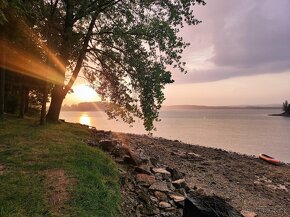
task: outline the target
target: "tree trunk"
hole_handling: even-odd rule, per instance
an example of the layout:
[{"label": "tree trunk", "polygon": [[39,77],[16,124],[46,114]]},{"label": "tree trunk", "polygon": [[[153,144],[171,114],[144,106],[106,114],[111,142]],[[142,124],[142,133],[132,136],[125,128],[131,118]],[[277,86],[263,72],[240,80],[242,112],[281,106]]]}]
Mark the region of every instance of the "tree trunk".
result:
[{"label": "tree trunk", "polygon": [[6,69],[2,68],[0,70],[0,115],[1,117],[4,113],[4,105],[5,99],[4,101],[5,97],[5,70]]},{"label": "tree trunk", "polygon": [[[91,36],[93,32],[94,25],[98,16],[99,11],[94,11],[96,12],[92,15],[92,19],[90,22],[87,33],[84,39],[83,45],[77,60],[76,65],[72,73],[72,75],[68,83],[65,87],[57,85],[53,88],[52,92],[51,101],[49,109],[47,116],[47,120],[54,122],[58,121],[62,103],[66,95],[71,88],[75,81],[79,73],[83,63],[83,61],[86,55],[87,49]],[[68,56],[69,50],[67,50],[70,46],[69,41],[69,37],[67,36],[72,36],[73,24],[73,16],[72,5],[69,0],[66,4],[66,13],[67,11],[65,22],[64,41],[63,48],[61,49],[63,53],[60,55],[62,60],[68,60]],[[65,78],[65,71],[64,76]]]},{"label": "tree trunk", "polygon": [[2,55],[0,55],[0,62],[2,62],[2,67],[0,69],[0,116],[4,115],[5,107],[5,67],[6,57],[4,51],[1,51]]},{"label": "tree trunk", "polygon": [[43,94],[42,103],[41,112],[40,121],[40,125],[44,125],[46,121],[46,107],[47,99],[48,95],[47,86],[46,82],[45,82],[43,90]]},{"label": "tree trunk", "polygon": [[28,111],[29,107],[29,90],[26,86],[25,91],[25,105],[24,108],[25,106],[24,111],[25,115]]},{"label": "tree trunk", "polygon": [[64,96],[64,91],[62,86],[57,85],[52,89],[51,101],[48,113],[46,117],[47,120],[49,121],[56,122],[58,121],[61,108],[63,100],[64,100],[65,94]]},{"label": "tree trunk", "polygon": [[24,84],[21,84],[20,95],[20,99],[19,114],[19,118],[24,118],[25,101],[25,89]]}]

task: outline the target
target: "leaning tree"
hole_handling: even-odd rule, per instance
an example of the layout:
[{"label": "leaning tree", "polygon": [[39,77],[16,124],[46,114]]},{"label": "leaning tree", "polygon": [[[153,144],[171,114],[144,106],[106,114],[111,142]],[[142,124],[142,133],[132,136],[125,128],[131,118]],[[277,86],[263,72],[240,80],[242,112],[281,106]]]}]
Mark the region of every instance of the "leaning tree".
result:
[{"label": "leaning tree", "polygon": [[120,117],[127,122],[132,123],[134,116],[143,119],[146,130],[153,130],[153,121],[158,120],[158,112],[164,99],[163,89],[166,84],[173,82],[169,68],[176,68],[183,72],[185,63],[181,59],[181,54],[188,45],[178,34],[183,25],[195,25],[200,22],[194,17],[192,8],[196,4],[205,4],[204,0],[104,0],[100,1],[90,0],[82,0],[78,1],[72,0],[35,0],[31,1],[22,1],[22,6],[32,13],[28,16],[35,22],[34,29],[47,45],[51,55],[50,60],[61,77],[52,90],[51,102],[47,116],[50,121],[57,121],[60,113],[62,102],[74,83],[79,74],[83,73],[104,101],[111,102],[106,114],[113,118]]}]

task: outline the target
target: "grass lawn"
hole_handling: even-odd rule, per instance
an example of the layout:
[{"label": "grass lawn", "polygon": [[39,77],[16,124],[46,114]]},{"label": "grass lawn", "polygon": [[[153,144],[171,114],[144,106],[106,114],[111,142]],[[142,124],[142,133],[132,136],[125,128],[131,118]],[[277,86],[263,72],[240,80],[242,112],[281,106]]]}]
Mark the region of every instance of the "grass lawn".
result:
[{"label": "grass lawn", "polygon": [[112,217],[118,216],[119,212],[120,196],[118,173],[117,167],[112,160],[101,151],[95,148],[90,147],[83,142],[91,136],[85,127],[79,125],[66,123],[56,124],[48,124],[44,126],[39,126],[37,120],[32,118],[20,119],[13,116],[4,116],[4,119],[0,119],[0,216],[6,217],[45,216],[78,216],[91,217],[95,216],[104,217]]}]

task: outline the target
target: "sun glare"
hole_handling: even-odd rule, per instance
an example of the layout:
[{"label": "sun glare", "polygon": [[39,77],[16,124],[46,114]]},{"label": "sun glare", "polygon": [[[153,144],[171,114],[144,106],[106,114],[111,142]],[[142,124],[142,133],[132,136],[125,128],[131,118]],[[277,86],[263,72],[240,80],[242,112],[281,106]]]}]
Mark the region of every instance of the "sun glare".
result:
[{"label": "sun glare", "polygon": [[79,123],[80,122],[82,124],[86,125],[91,126],[91,121],[90,117],[86,114],[82,114],[80,117]]},{"label": "sun glare", "polygon": [[85,102],[92,101],[97,101],[98,97],[97,93],[90,87],[84,84],[80,84],[82,85],[79,85],[74,88],[73,87],[74,95],[74,96],[78,98],[81,101],[87,101]]}]

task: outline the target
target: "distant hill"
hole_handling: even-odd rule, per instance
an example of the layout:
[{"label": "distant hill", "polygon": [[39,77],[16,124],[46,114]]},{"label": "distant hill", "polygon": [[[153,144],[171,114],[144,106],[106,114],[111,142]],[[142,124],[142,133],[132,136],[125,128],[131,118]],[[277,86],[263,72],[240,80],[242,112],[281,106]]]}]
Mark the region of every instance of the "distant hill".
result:
[{"label": "distant hill", "polygon": [[259,105],[251,106],[253,105],[239,106],[213,106],[195,105],[172,105],[168,106],[162,106],[162,109],[214,109],[212,108],[217,109],[278,109],[282,107],[278,105]]},{"label": "distant hill", "polygon": [[[258,105],[252,106],[248,105],[244,106],[214,106],[194,105],[171,105],[167,106],[162,106],[162,110],[166,110],[189,109],[236,109],[278,109],[282,107],[278,105]],[[69,105],[65,105],[62,107],[62,111],[104,111],[108,105],[108,103],[104,102],[81,102],[81,103]]]}]

